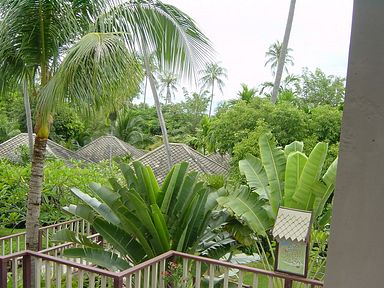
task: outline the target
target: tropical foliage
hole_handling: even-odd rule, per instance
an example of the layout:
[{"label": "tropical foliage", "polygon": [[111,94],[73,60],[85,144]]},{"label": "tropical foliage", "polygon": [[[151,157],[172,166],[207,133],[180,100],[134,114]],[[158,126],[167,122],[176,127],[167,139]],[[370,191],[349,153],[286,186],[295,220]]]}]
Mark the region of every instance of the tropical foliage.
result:
[{"label": "tropical foliage", "polygon": [[214,93],[215,85],[215,83],[217,87],[222,93],[222,88],[224,87],[224,83],[223,78],[227,78],[227,73],[226,69],[220,66],[219,63],[207,63],[204,69],[199,72],[202,74],[200,81],[203,88],[211,89],[210,104],[208,116],[210,117],[212,113],[212,108]]},{"label": "tropical foliage", "polygon": [[[69,188],[75,186],[83,190],[88,192],[88,183],[95,179],[99,179],[100,183],[105,184],[112,175],[118,175],[118,168],[114,165],[110,166],[109,163],[100,163],[96,164],[92,163],[85,164],[82,162],[73,161],[70,163],[55,159],[50,159],[46,161],[44,174],[45,180],[42,189],[42,198],[40,224],[44,226],[70,219],[70,216],[62,211],[61,207],[78,200],[76,200]],[[13,163],[7,160],[0,160],[0,227],[19,228],[25,228],[26,214],[26,198],[30,178],[31,168],[29,161],[28,148],[26,147],[24,163]]]},{"label": "tropical foliage", "polygon": [[[264,66],[268,66],[269,65],[271,69],[272,75],[275,76],[278,63],[281,54],[282,48],[282,44],[281,42],[277,40],[277,41],[270,45],[266,53],[265,52],[265,56],[267,59]],[[294,63],[293,58],[289,53],[293,51],[291,48],[287,48],[287,49],[284,61],[284,69],[288,74],[288,67],[286,66],[291,65],[291,67]]]},{"label": "tropical foliage", "polygon": [[[129,262],[136,264],[172,249],[192,253],[196,251],[203,239],[213,238],[205,233],[208,226],[212,210],[216,207],[217,192],[212,192],[208,186],[199,180],[196,172],[187,173],[188,163],[175,164],[160,187],[156,181],[152,170],[149,166],[145,167],[140,162],[133,162],[133,169],[125,164],[120,167],[126,181],[122,186],[116,178],[110,178],[111,189],[96,183],[90,183],[93,197],[73,187],[72,192],[83,202],[80,204],[67,206],[65,210],[88,221],[105,240],[112,245],[118,254],[106,251],[101,247],[73,234],[67,230],[56,234],[56,240],[77,242],[85,247],[81,248],[66,249],[65,255],[72,257],[83,257],[94,263],[110,269],[123,269],[127,267]],[[212,234],[213,226],[208,231]]]},{"label": "tropical foliage", "polygon": [[165,100],[165,104],[171,103],[172,101],[172,95],[174,98],[175,94],[173,93],[177,92],[177,84],[178,80],[176,76],[172,73],[167,71],[162,73],[158,77],[160,89],[160,93],[163,97]]},{"label": "tropical foliage", "polygon": [[[294,141],[283,149],[277,146],[275,141],[271,134],[267,133],[262,135],[259,139],[260,158],[250,155],[239,162],[240,172],[246,177],[247,185],[230,190],[226,196],[219,197],[217,200],[219,204],[228,209],[240,220],[251,228],[255,234],[260,237],[256,246],[260,255],[264,257],[266,268],[272,268],[270,260],[274,261],[273,246],[269,238],[273,224],[280,206],[310,211],[313,213],[314,227],[317,228],[329,222],[330,214],[324,209],[334,190],[336,174],[337,159],[328,167],[325,173],[322,172],[327,153],[328,145],[322,142],[318,143],[307,157],[303,152],[303,142]],[[268,243],[269,257],[263,246],[262,239]],[[318,244],[311,243],[313,247],[319,248]],[[319,269],[317,265],[312,265],[313,269]],[[311,261],[317,261],[318,254]],[[315,275],[311,270],[310,275]]]}]

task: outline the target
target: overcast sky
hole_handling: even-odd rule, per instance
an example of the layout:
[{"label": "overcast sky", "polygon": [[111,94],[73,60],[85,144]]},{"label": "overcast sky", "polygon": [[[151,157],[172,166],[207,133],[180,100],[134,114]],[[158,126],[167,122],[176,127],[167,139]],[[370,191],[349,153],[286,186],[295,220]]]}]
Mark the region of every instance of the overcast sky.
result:
[{"label": "overcast sky", "polygon": [[[237,93],[241,88],[240,83],[245,83],[251,87],[258,87],[263,81],[273,81],[270,68],[264,66],[266,60],[265,54],[270,44],[278,40],[282,41],[289,9],[290,0],[162,0],[165,2],[176,6],[194,19],[202,31],[208,36],[217,52],[217,59],[228,72],[228,77],[224,91],[224,95],[217,94],[215,102],[226,99],[236,98]],[[293,50],[291,54],[294,58],[295,65],[288,70],[292,73],[300,74],[303,67],[308,67],[311,71],[318,67],[328,74],[346,77],[346,73],[351,25],[353,0],[297,0],[295,12],[289,45]],[[187,87],[192,91],[195,87]],[[182,94],[180,88],[178,93]]]}]

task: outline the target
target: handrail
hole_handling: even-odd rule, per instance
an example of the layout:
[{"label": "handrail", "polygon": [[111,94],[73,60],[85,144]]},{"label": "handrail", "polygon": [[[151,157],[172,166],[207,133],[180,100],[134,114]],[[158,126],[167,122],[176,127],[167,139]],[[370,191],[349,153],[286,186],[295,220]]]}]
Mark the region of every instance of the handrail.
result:
[{"label": "handrail", "polygon": [[[174,257],[180,257],[184,259],[190,259],[202,263],[224,267],[238,269],[242,271],[253,273],[255,275],[264,275],[271,278],[285,279],[286,284],[292,283],[292,281],[311,285],[311,287],[323,287],[323,282],[316,280],[308,279],[286,274],[263,270],[222,261],[184,253],[171,250],[163,254],[148,260],[135,266],[119,272],[114,272],[91,266],[56,257],[42,253],[43,251],[36,252],[28,250],[12,254],[5,256],[0,256],[0,286],[7,282],[7,261],[17,261],[16,259],[23,258],[23,269],[28,269],[24,271],[30,271],[30,262],[32,257],[47,261],[56,263],[65,266],[106,277],[112,278],[115,287],[120,288],[124,287],[123,282],[132,277],[136,277],[137,273],[148,273],[151,266],[160,264],[166,265],[164,261]],[[28,281],[24,283],[29,283],[30,275],[27,273],[23,273],[23,281]],[[157,277],[161,277],[161,272]],[[134,286],[126,286],[130,288]],[[292,286],[284,286],[288,288]]]},{"label": "handrail", "polygon": [[[42,253],[46,254],[46,253],[57,250],[70,246],[74,244],[73,242],[69,242],[61,244],[52,247],[41,250],[38,252]],[[97,237],[101,235],[98,233],[96,233],[88,236],[87,237],[88,239],[92,239]]]},{"label": "handrail", "polygon": [[[39,228],[39,239],[38,243],[39,247],[39,250],[47,249],[51,246],[56,244],[52,244],[51,239],[53,233],[63,229],[68,229],[76,233],[84,234],[88,236],[91,234],[95,235],[96,233],[91,227],[89,223],[85,220],[81,218],[75,219],[63,222],[57,223]],[[0,238],[0,255],[11,254],[17,252],[22,251],[27,248],[26,245],[26,232],[19,232],[19,233],[8,235]]]},{"label": "handrail", "polygon": [[179,256],[183,258],[193,259],[194,260],[220,266],[242,270],[255,273],[273,277],[276,277],[284,279],[289,279],[295,281],[299,281],[303,283],[321,286],[323,285],[323,282],[317,280],[304,278],[298,276],[270,271],[260,269],[246,266],[232,263],[214,259],[188,254],[181,252],[175,251],[171,251],[173,252],[172,256]]},{"label": "handrail", "polygon": [[[40,226],[39,231],[43,231],[48,229],[58,227],[63,225],[67,225],[82,220],[81,218],[77,218],[77,219],[70,220],[63,222],[53,224],[46,226],[41,227]],[[0,237],[0,241],[3,240],[8,240],[8,239],[24,235],[27,233],[25,232],[18,232],[20,233],[11,234],[6,236]]]},{"label": "handrail", "polygon": [[164,253],[160,255],[150,259],[135,266],[122,271],[118,273],[118,276],[121,277],[131,275],[138,271],[146,268],[154,264],[163,260],[165,260],[173,256],[175,251],[171,250],[169,251]]},{"label": "handrail", "polygon": [[114,278],[114,277],[118,276],[116,272],[112,272],[108,270],[103,270],[103,269],[92,266],[85,265],[71,261],[60,258],[59,258],[38,252],[30,251],[31,250],[26,250],[26,255],[34,256],[35,257],[61,264],[86,271],[100,274],[106,276]]}]

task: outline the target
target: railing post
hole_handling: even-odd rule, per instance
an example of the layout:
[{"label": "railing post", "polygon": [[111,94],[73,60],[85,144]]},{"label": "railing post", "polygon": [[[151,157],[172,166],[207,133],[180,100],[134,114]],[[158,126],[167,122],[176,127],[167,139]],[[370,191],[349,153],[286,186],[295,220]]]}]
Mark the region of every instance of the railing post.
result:
[{"label": "railing post", "polygon": [[[26,253],[23,257],[23,287],[26,288],[31,288],[32,277],[32,262],[31,255],[27,254]],[[34,271],[33,271],[34,274],[36,272]]]},{"label": "railing post", "polygon": [[122,288],[123,286],[123,277],[118,276],[114,278],[114,288]]},{"label": "railing post", "polygon": [[38,251],[41,251],[42,249],[42,231],[43,230],[39,229],[38,234]]},{"label": "railing post", "polygon": [[284,283],[284,288],[292,288],[292,280],[291,279],[285,278]]},{"label": "railing post", "polygon": [[7,287],[7,262],[9,261],[2,259],[0,259],[0,287]]}]

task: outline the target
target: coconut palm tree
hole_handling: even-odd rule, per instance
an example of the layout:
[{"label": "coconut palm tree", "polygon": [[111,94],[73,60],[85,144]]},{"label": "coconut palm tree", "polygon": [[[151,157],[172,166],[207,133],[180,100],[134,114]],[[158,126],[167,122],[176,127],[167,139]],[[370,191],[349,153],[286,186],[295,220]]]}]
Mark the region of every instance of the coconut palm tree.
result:
[{"label": "coconut palm tree", "polygon": [[[34,83],[39,78],[39,98],[37,108],[35,128],[36,135],[33,152],[32,171],[27,208],[27,249],[38,250],[38,232],[44,157],[52,116],[57,106],[63,101],[75,104],[78,108],[89,112],[109,102],[112,97],[139,83],[143,75],[143,70],[134,54],[147,55],[154,51],[160,65],[167,65],[187,76],[192,76],[194,70],[205,65],[206,55],[210,55],[211,48],[207,39],[197,28],[194,22],[185,14],[174,6],[150,0],[122,2],[116,1],[55,1],[1,0],[0,5],[1,17],[0,42],[8,41],[8,48],[0,48],[1,64],[1,75],[11,80],[20,80],[24,75],[28,75],[29,83]],[[9,59],[19,66],[11,65]]]},{"label": "coconut palm tree", "polygon": [[[265,56],[267,59],[266,63],[265,61],[265,66],[270,65],[271,71],[273,76],[277,75],[276,74],[276,71],[281,53],[282,49],[282,43],[277,40],[277,41],[270,45],[267,52],[266,51]],[[294,65],[293,58],[289,53],[293,51],[291,48],[287,48],[287,52],[285,58],[285,62],[284,69],[287,74],[288,72],[288,65]]]},{"label": "coconut palm tree", "polygon": [[243,83],[241,83],[242,90],[237,93],[239,94],[237,94],[240,98],[240,100],[242,100],[248,103],[255,97],[258,91],[254,88],[249,88],[247,84]]},{"label": "coconut palm tree", "polygon": [[[1,0],[0,5],[1,16],[0,31],[0,89],[3,94],[22,84],[28,120],[29,116],[28,91],[37,91],[48,83],[57,69],[58,62],[65,47],[82,34],[86,24],[90,20],[88,12],[97,9],[97,1],[86,1],[70,3],[70,1],[23,1]],[[43,135],[41,131],[38,131],[33,159],[33,164],[28,205],[27,230],[27,249],[37,250],[37,243],[39,204],[41,199],[42,167],[42,159],[46,141],[41,141]],[[44,126],[47,131],[48,122]]]},{"label": "coconut palm tree", "polygon": [[165,96],[163,96],[165,100],[165,103],[168,104],[172,102],[172,96],[174,96],[174,93],[177,92],[177,85],[176,87],[178,80],[176,75],[175,75],[171,72],[164,72],[159,75],[158,79],[159,79],[160,92],[161,96],[165,91]]},{"label": "coconut palm tree", "polygon": [[279,89],[283,71],[284,66],[286,62],[286,57],[288,50],[288,44],[293,20],[296,1],[297,0],[291,0],[289,12],[285,31],[284,37],[278,62],[276,76],[274,84],[274,87],[272,92],[271,101],[273,104],[276,103],[278,91]]},{"label": "coconut palm tree", "polygon": [[201,72],[202,76],[200,80],[203,88],[211,89],[210,105],[209,112],[209,118],[211,115],[212,111],[212,107],[214,92],[215,84],[216,84],[222,94],[222,88],[224,87],[224,83],[223,78],[227,78],[227,73],[226,69],[220,66],[219,67],[219,63],[207,63],[204,70],[199,71]]},{"label": "coconut palm tree", "polygon": [[[149,54],[148,60],[149,66],[151,71],[155,71],[158,70],[156,62],[156,58],[153,52],[150,56]],[[147,93],[148,81],[148,77],[146,72],[145,80],[143,84],[144,85],[143,90],[143,104],[146,104]],[[144,68],[145,66],[145,62],[143,57],[140,57],[140,59],[143,65]],[[145,108],[145,105],[144,106]]]}]

